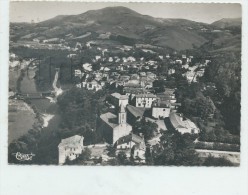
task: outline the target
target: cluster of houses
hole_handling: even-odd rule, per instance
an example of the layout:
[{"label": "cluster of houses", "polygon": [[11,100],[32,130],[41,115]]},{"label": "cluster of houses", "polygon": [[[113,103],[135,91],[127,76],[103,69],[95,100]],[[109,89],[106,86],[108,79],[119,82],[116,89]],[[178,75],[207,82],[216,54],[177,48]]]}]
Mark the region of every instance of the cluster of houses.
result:
[{"label": "cluster of houses", "polygon": [[[118,93],[114,93],[106,100],[108,104],[112,105],[112,111],[107,112],[99,116],[97,130],[107,143],[113,145],[116,149],[116,155],[120,152],[125,152],[127,157],[133,157],[134,160],[139,163],[145,163],[145,155],[147,144],[147,142],[151,148],[154,145],[158,144],[161,131],[165,131],[171,128],[182,133],[198,134],[200,130],[192,121],[182,116],[181,114],[177,113],[177,109],[181,104],[176,101],[174,89],[166,89],[165,92],[156,94],[143,93],[142,91],[137,93],[135,91],[123,94]],[[92,151],[95,147],[89,146],[83,146],[82,142],[83,138],[77,135],[63,140],[62,141],[59,146],[59,164],[63,164],[67,158],[72,160],[78,157],[80,150],[82,151],[84,147],[91,147]],[[143,119],[157,124],[157,128],[154,133],[154,137],[150,140],[146,140],[142,134],[133,134],[133,127],[136,121],[142,120]],[[98,157],[94,156],[94,158],[99,158],[107,160],[110,159],[106,155],[106,145],[102,145],[102,153],[98,153]]]},{"label": "cluster of houses", "polygon": [[[121,91],[110,94],[106,101],[110,111],[102,114],[98,117],[97,130],[107,143],[100,146],[83,146],[80,138],[76,135],[61,141],[59,148],[59,164],[63,164],[67,158],[72,160],[76,158],[80,152],[86,147],[90,148],[93,152],[98,151],[93,158],[100,158],[106,161],[110,158],[107,154],[106,149],[106,145],[110,144],[114,146],[116,150],[117,155],[120,151],[125,152],[127,157],[132,157],[136,162],[145,163],[145,153],[147,146],[152,147],[160,142],[161,131],[172,130],[178,131],[181,133],[199,134],[200,130],[191,120],[176,111],[182,105],[177,100],[175,94],[175,89],[165,88],[164,92],[154,93],[153,83],[158,79],[156,71],[160,62],[151,60],[145,62],[144,58],[136,59],[133,56],[120,58],[116,56],[104,56],[108,50],[100,48],[96,50],[102,51],[101,55],[96,55],[92,62],[83,64],[81,68],[75,70],[75,77],[79,77],[79,81],[75,86],[89,90],[96,91],[103,89],[106,85],[111,86],[116,89],[121,86]],[[183,55],[177,59],[168,54],[164,56],[160,55],[159,57],[161,60],[166,59],[172,64],[180,65],[187,70],[183,75],[187,78],[188,82],[197,82],[197,77],[203,76],[205,67],[209,63],[208,59],[204,64],[189,65],[194,57]],[[134,124],[142,119],[157,124],[157,128],[152,139],[146,140],[142,134],[133,134],[133,128]],[[93,71],[91,66],[96,62],[100,62],[100,69]],[[176,72],[172,65],[168,71],[168,75]],[[92,48],[92,43],[88,42],[88,47]],[[123,50],[130,50],[131,48],[122,47]],[[143,52],[151,52],[150,49]],[[107,61],[107,66],[103,65]],[[132,72],[129,70],[137,70]]]}]

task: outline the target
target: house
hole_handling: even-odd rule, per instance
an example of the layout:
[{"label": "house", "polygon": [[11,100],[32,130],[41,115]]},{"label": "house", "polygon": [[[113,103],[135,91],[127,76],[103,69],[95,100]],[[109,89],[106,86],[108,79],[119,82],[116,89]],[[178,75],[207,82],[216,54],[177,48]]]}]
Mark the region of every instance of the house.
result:
[{"label": "house", "polygon": [[123,104],[121,104],[119,108],[118,115],[113,114],[115,113],[108,112],[104,114],[100,115],[100,123],[98,128],[97,129],[100,134],[104,137],[107,143],[111,144],[115,144],[116,141],[120,138],[127,135],[132,131],[132,127],[131,125],[127,123],[127,114],[125,108]]},{"label": "house", "polygon": [[101,58],[101,56],[95,56],[96,61],[100,60]]},{"label": "house", "polygon": [[159,99],[160,99],[160,103],[164,103],[164,104],[168,102],[171,103],[175,103],[177,101],[175,95],[175,90],[173,89],[165,88],[165,91],[160,93],[158,93],[156,94]]},{"label": "house", "polygon": [[92,65],[88,63],[86,63],[81,66],[83,67],[85,71],[92,71]]},{"label": "house", "polygon": [[169,69],[168,71],[168,75],[174,74],[175,73],[175,69]]},{"label": "house", "polygon": [[152,102],[156,100],[157,98],[157,96],[153,94],[139,94],[135,96],[135,106],[138,107],[151,108]]},{"label": "house", "polygon": [[176,62],[174,63],[182,65],[183,63],[183,61],[178,59],[174,61]]},{"label": "house", "polygon": [[118,93],[112,93],[111,96],[111,103],[117,107],[117,108],[122,104],[125,108],[128,103],[129,97],[126,95],[122,95]]},{"label": "house", "polygon": [[100,71],[107,72],[111,70],[107,67],[102,67],[101,66]]},{"label": "house", "polygon": [[111,62],[113,62],[113,58],[111,57],[109,57],[108,61]]},{"label": "house", "polygon": [[94,80],[90,82],[82,82],[82,87],[87,89],[88,90],[92,90],[97,91],[102,89],[101,83],[100,85],[96,80]]},{"label": "house", "polygon": [[134,57],[130,56],[127,58],[128,63],[129,62],[135,62],[136,60]]},{"label": "house", "polygon": [[144,163],[145,161],[145,152],[146,148],[145,144],[144,137],[143,135],[139,136],[135,134],[131,133],[130,134],[122,137],[117,140],[116,144],[117,152],[119,151],[126,150],[130,151],[130,155],[127,154],[127,156],[131,156],[133,157],[135,161],[142,162]]},{"label": "house", "polygon": [[162,61],[163,59],[163,55],[159,55],[159,57]]},{"label": "house", "polygon": [[58,146],[59,156],[59,165],[61,165],[65,163],[66,161],[66,159],[73,160],[75,159],[81,154],[84,147],[83,144],[84,137],[83,136],[75,135],[74,136],[64,139],[63,138]]},{"label": "house", "polygon": [[77,69],[74,71],[75,78],[76,77],[82,78],[82,74],[81,70]]},{"label": "house", "polygon": [[169,116],[170,123],[171,125],[174,130],[178,131],[183,134],[185,133],[196,134],[200,133],[200,129],[190,120],[180,115],[175,112],[171,112]]},{"label": "house", "polygon": [[156,78],[156,74],[155,74],[151,72],[148,72],[146,73],[148,78],[155,79]]},{"label": "house", "polygon": [[152,105],[152,117],[157,118],[155,119],[169,117],[170,112],[171,110],[169,102],[168,104],[162,104],[158,102],[160,101],[154,101]]},{"label": "house", "polygon": [[124,93],[128,96],[131,101],[132,101],[135,96],[135,95],[140,94],[146,93],[148,91],[144,88],[138,87],[124,87],[123,89],[123,93]]}]

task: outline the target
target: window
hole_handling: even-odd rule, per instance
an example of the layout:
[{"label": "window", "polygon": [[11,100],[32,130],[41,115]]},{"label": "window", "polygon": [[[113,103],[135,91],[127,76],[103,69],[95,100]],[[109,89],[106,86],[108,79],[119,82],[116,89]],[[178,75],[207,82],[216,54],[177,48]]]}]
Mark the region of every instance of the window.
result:
[{"label": "window", "polygon": [[192,128],[191,133],[194,134],[195,132],[194,128],[193,130]]},{"label": "window", "polygon": [[163,109],[164,112],[166,109]]}]

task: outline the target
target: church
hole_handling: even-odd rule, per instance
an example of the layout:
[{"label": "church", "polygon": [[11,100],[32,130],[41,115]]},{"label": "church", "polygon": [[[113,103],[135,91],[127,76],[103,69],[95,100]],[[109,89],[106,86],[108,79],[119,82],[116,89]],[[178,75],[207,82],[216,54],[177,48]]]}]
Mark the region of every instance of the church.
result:
[{"label": "church", "polygon": [[118,111],[118,115],[114,114],[115,113],[108,112],[104,114],[100,115],[100,123],[97,129],[104,138],[108,144],[113,144],[120,138],[127,135],[132,131],[132,127],[131,125],[127,123],[127,115],[125,106],[122,104],[121,104]]}]

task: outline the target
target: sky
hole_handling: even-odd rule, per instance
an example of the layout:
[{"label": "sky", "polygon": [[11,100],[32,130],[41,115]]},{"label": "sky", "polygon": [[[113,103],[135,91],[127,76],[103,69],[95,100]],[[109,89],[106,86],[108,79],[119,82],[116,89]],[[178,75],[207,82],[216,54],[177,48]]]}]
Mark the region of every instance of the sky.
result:
[{"label": "sky", "polygon": [[201,3],[109,3],[105,2],[97,3],[67,2],[46,2],[10,2],[10,22],[31,22],[33,19],[35,23],[36,22],[43,21],[54,17],[58,15],[74,15],[83,13],[89,10],[95,10],[107,7],[120,6],[124,6],[144,15],[148,15],[159,18],[180,18],[187,19],[199,22],[211,23],[220,19],[225,18],[236,18],[241,17],[241,8],[240,4],[224,4],[209,3],[205,4]]}]

